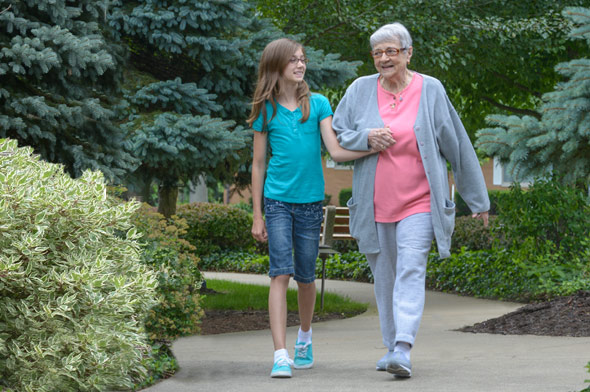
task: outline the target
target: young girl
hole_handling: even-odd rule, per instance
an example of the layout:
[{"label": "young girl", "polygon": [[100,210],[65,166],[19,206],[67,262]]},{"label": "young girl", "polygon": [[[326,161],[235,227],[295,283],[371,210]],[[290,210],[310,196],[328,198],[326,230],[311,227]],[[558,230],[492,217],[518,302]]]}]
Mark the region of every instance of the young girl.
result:
[{"label": "young girl", "polygon": [[[268,44],[263,52],[259,66],[258,79],[248,123],[254,130],[254,149],[252,169],[253,222],[252,233],[255,239],[269,244],[270,269],[269,311],[270,325],[275,351],[271,377],[292,377],[291,365],[298,369],[307,369],[313,367],[312,336],[311,324],[316,297],[315,270],[322,219],[322,202],[324,198],[324,182],[321,163],[321,148],[320,133],[333,159],[337,161],[356,159],[376,151],[351,151],[340,148],[332,128],[332,110],[328,100],[322,95],[310,93],[308,85],[304,80],[307,61],[302,45],[289,39],[279,39]],[[295,347],[294,362],[290,358],[286,348],[287,290],[291,275],[297,282],[300,326]],[[266,169],[266,144],[270,145],[271,156]]]}]

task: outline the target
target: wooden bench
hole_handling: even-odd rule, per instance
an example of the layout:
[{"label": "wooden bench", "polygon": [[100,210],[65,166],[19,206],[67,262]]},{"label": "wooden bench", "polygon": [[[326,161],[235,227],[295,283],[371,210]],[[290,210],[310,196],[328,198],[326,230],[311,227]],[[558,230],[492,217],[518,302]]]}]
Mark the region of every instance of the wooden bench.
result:
[{"label": "wooden bench", "polygon": [[320,302],[320,310],[323,310],[324,306],[325,265],[326,263],[326,259],[332,255],[339,253],[333,249],[334,240],[355,240],[350,234],[349,219],[349,211],[348,207],[338,207],[331,205],[323,207],[324,213],[324,219],[322,225],[320,237],[319,256],[322,261],[321,293]]}]

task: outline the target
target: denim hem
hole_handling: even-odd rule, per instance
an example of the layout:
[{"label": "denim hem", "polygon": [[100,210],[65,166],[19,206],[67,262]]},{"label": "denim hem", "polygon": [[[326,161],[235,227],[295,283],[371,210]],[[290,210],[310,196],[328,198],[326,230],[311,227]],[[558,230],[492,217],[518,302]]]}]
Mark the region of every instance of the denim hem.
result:
[{"label": "denim hem", "polygon": [[301,283],[309,284],[307,283],[312,283],[314,282],[316,278],[315,276],[306,278],[300,276],[296,274],[295,273],[294,280]]},{"label": "denim hem", "polygon": [[277,269],[273,269],[269,271],[269,275],[270,277],[274,277],[282,275],[288,275],[293,276],[294,274],[294,268],[279,268]]}]

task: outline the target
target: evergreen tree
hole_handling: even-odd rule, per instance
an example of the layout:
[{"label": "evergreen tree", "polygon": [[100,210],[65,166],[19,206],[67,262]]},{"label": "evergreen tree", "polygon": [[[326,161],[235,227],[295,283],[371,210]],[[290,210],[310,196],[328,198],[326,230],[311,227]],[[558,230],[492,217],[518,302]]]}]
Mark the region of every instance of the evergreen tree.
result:
[{"label": "evergreen tree", "polygon": [[[197,1],[193,0],[135,0],[114,2],[110,15],[110,24],[118,33],[121,40],[127,43],[131,53],[131,65],[126,74],[126,91],[131,110],[124,126],[129,132],[136,155],[143,161],[131,180],[140,187],[149,190],[154,179],[159,185],[158,211],[168,216],[174,213],[178,186],[205,176],[211,182],[233,183],[238,172],[247,172],[247,163],[250,159],[251,132],[244,128],[256,76],[256,68],[261,51],[267,43],[284,35],[266,21],[258,19],[247,2],[240,0]],[[357,63],[340,62],[337,55],[309,49],[308,54],[312,61],[309,66],[310,86],[316,89],[321,85],[341,83],[354,76]]]},{"label": "evergreen tree", "polygon": [[[548,93],[543,96],[544,104],[539,108],[543,116],[539,119],[529,116],[522,117],[498,115],[489,116],[488,122],[495,127],[478,130],[476,146],[482,148],[488,155],[499,157],[516,178],[544,175],[551,173],[560,175],[567,181],[573,181],[577,179],[590,179],[590,56],[558,64],[554,70],[564,77],[564,81],[557,84],[554,91]],[[572,7],[564,10],[564,16],[572,20],[576,26],[569,34],[570,39],[586,39],[589,49],[586,53],[590,55],[590,8]]]},{"label": "evergreen tree", "polygon": [[115,122],[121,65],[118,61],[117,47],[108,44],[103,35],[104,11],[100,6],[101,2],[86,0],[74,2],[42,0],[32,1],[12,1],[0,0],[0,138],[10,138],[18,140],[19,145],[29,145],[47,161],[63,163],[71,176],[79,176],[87,168],[101,170],[109,180],[120,180],[137,162],[125,149],[125,135]]}]

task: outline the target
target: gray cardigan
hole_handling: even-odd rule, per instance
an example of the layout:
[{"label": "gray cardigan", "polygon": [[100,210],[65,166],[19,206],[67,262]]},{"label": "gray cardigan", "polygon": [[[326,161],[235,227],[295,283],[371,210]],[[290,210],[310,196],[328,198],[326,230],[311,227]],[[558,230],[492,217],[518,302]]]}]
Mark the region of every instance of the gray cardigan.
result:
[{"label": "gray cardigan", "polygon": [[[489,211],[489,199],[481,168],[470,140],[460,119],[447,96],[443,86],[437,79],[423,74],[423,83],[418,112],[414,129],[418,146],[430,188],[432,220],[440,257],[448,257],[450,253],[451,236],[454,228],[455,212],[455,204],[450,200],[447,167],[447,160],[451,164],[457,189],[473,213]],[[342,147],[352,150],[368,151],[368,135],[371,129],[384,127],[377,104],[377,84],[378,74],[358,78],[349,86],[334,115],[333,126]],[[350,210],[350,234],[358,241],[359,249],[362,253],[369,254],[379,253],[380,249],[374,217],[374,182],[378,158],[378,154],[372,154],[355,161],[353,179],[352,197],[347,203]]]}]

